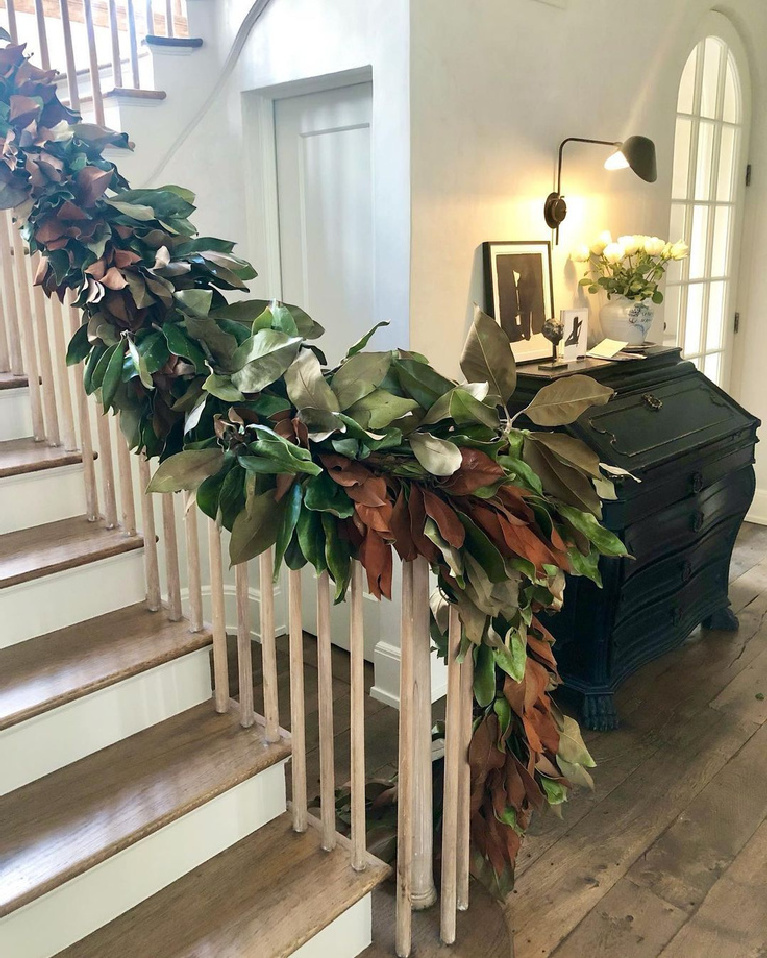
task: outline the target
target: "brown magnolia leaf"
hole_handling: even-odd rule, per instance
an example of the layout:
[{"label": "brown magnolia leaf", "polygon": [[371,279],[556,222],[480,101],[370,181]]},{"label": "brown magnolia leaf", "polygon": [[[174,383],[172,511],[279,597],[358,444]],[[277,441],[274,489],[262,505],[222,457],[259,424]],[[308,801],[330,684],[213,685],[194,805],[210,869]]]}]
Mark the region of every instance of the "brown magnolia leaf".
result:
[{"label": "brown magnolia leaf", "polygon": [[359,560],[366,570],[369,592],[379,599],[383,596],[391,599],[392,563],[391,546],[375,531],[369,528],[367,534],[359,548]]},{"label": "brown magnolia leaf", "polygon": [[418,553],[411,534],[410,523],[410,515],[404,489],[401,489],[394,505],[389,523],[391,531],[394,536],[393,544],[403,562],[412,561],[417,557]]},{"label": "brown magnolia leaf", "polygon": [[506,477],[503,469],[481,450],[469,448],[461,448],[461,466],[446,481],[441,484],[442,488],[454,495],[470,495],[478,489],[493,485]]},{"label": "brown magnolia leaf", "polygon": [[457,515],[450,505],[441,499],[431,491],[423,489],[425,511],[436,523],[440,534],[445,541],[455,548],[461,548],[465,540],[465,529]]},{"label": "brown magnolia leaf", "polygon": [[94,206],[103,195],[110,184],[113,174],[112,170],[103,170],[94,166],[84,166],[77,175],[78,200],[86,208]]},{"label": "brown magnolia leaf", "polygon": [[592,377],[580,374],[561,377],[553,383],[540,389],[523,413],[534,423],[541,426],[557,426],[571,424],[590,407],[607,403],[614,394],[613,390],[600,384]]},{"label": "brown magnolia leaf", "polygon": [[552,433],[531,433],[526,436],[526,441],[532,441],[544,445],[549,451],[554,453],[561,461],[574,467],[596,479],[603,479],[600,467],[599,456],[582,441],[563,433]]}]

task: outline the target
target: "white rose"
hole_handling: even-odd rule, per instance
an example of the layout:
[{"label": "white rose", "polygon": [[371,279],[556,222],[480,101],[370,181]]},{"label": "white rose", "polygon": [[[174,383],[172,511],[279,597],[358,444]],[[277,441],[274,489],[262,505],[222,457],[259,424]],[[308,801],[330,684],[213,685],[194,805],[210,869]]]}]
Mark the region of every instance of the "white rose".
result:
[{"label": "white rose", "polygon": [[570,252],[570,259],[576,263],[585,263],[589,261],[591,253],[589,247],[584,244],[579,244]]},{"label": "white rose", "polygon": [[661,255],[663,260],[667,261],[672,258],[673,245],[669,241],[665,245]]},{"label": "white rose", "polygon": [[686,258],[689,253],[689,246],[684,242],[680,240],[671,247],[671,258],[677,261]]},{"label": "white rose", "polygon": [[661,254],[665,246],[665,241],[657,237],[652,237],[647,239],[645,245],[645,249],[648,254],[652,256],[657,256]]},{"label": "white rose", "polygon": [[638,252],[641,247],[641,237],[637,236],[625,236],[619,238],[617,242],[623,246],[627,255],[633,255]]},{"label": "white rose", "polygon": [[597,255],[601,255],[612,242],[612,236],[609,231],[605,231],[590,245],[590,251]]},{"label": "white rose", "polygon": [[604,251],[604,255],[608,262],[612,264],[618,264],[622,262],[625,256],[625,250],[622,244],[618,242],[607,245]]}]

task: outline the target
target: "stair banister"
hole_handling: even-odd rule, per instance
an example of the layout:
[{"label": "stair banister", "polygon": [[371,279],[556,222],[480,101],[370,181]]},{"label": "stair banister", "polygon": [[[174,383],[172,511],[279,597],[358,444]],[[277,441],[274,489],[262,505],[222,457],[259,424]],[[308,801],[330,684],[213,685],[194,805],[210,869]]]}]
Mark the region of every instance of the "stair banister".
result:
[{"label": "stair banister", "polygon": [[229,675],[222,562],[221,532],[215,520],[207,519],[210,578],[211,614],[213,641],[214,700],[216,712],[222,714],[229,710]]},{"label": "stair banister", "polygon": [[2,265],[2,275],[4,298],[4,317],[8,342],[9,368],[12,373],[19,376],[24,373],[18,309],[14,277],[14,265],[8,229],[12,227],[9,213],[3,212],[0,215],[0,261]]},{"label": "stair banister", "polygon": [[325,851],[332,851],[336,843],[335,797],[334,730],[333,689],[332,684],[332,655],[330,613],[330,581],[327,569],[317,576],[317,625],[319,705],[320,794],[322,829],[322,846]]},{"label": "stair banister", "polygon": [[288,575],[289,634],[290,652],[290,695],[291,717],[292,759],[291,765],[292,785],[292,806],[293,828],[296,833],[306,832],[308,822],[307,805],[306,736],[302,607],[302,589],[301,570],[289,569]]},{"label": "stair banister", "polygon": [[146,587],[146,603],[149,611],[156,612],[160,610],[162,605],[158,554],[156,538],[156,527],[154,507],[154,495],[145,491],[151,479],[151,468],[146,456],[140,453],[138,470],[141,489],[142,532],[144,539],[144,552]]},{"label": "stair banister", "polygon": [[267,549],[259,557],[259,603],[263,684],[265,728],[266,741],[271,743],[279,741],[280,735],[275,619],[275,606],[273,576],[273,567],[271,549]]},{"label": "stair banister", "polygon": [[365,748],[364,691],[364,659],[363,568],[358,561],[353,561],[351,584],[350,634],[351,704],[351,807],[352,867],[358,871],[364,870],[366,862],[365,807]]}]

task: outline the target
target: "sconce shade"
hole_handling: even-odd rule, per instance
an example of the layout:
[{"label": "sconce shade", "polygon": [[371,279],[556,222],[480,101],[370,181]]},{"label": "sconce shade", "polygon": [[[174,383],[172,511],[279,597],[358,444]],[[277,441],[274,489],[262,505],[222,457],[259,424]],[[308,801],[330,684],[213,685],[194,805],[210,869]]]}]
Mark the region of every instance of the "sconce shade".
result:
[{"label": "sconce shade", "polygon": [[641,179],[651,183],[657,181],[657,167],[656,150],[654,142],[648,138],[640,136],[632,136],[622,143],[614,153],[609,157],[605,164],[605,168],[611,170],[629,168]]}]

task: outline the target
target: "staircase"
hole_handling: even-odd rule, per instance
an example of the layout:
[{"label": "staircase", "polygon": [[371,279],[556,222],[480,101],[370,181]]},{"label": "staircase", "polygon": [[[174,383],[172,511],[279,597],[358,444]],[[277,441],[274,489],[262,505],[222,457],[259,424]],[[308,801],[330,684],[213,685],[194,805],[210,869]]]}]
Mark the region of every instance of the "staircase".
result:
[{"label": "staircase", "polygon": [[323,852],[317,827],[296,835],[286,808],[284,766],[292,750],[287,732],[266,743],[263,718],[242,729],[236,706],[219,715],[211,702],[211,629],[191,631],[188,619],[170,621],[166,611],[149,612],[144,601],[144,547],[142,536],[72,512],[68,484],[82,489],[83,454],[26,438],[5,438],[19,429],[11,408],[29,423],[27,378],[4,373],[0,382],[0,616],[0,822],[0,954],[9,958],[49,958],[53,956],[215,956],[356,955],[370,942],[370,891],[388,875],[388,868],[368,855],[362,871],[350,868],[348,842],[339,836],[332,853]]}]

